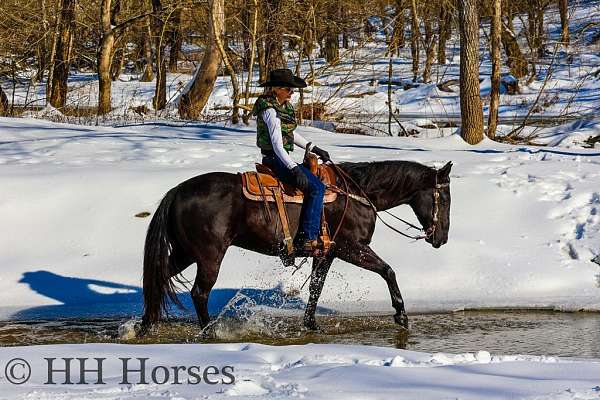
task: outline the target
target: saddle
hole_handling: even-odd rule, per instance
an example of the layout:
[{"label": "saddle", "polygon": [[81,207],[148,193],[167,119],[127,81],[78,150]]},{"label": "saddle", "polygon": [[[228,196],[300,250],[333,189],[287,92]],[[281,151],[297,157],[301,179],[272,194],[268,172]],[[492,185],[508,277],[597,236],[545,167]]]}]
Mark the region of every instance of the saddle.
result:
[{"label": "saddle", "polygon": [[[242,177],[242,182],[243,194],[247,199],[255,201],[262,201],[275,202],[276,200],[273,193],[275,188],[278,188],[282,193],[284,203],[303,203],[303,193],[298,189],[280,181],[270,169],[270,168],[260,163],[256,163],[256,171],[250,171],[239,173]],[[335,201],[338,194],[328,187],[335,184],[337,179],[332,167],[320,164],[317,170],[311,172],[318,176],[327,187],[324,197],[324,203],[329,203]]]},{"label": "saddle", "polygon": [[[256,171],[240,172],[242,183],[242,190],[244,197],[250,200],[264,202],[266,213],[271,218],[268,202],[275,202],[281,222],[284,236],[284,242],[289,257],[294,253],[293,242],[290,234],[288,218],[285,203],[302,203],[304,195],[300,190],[279,180],[270,168],[260,163],[256,163]],[[332,167],[318,163],[317,157],[313,154],[307,152],[305,156],[304,165],[327,186],[324,198],[324,204],[336,201],[337,193],[329,188],[336,185],[336,175]],[[329,238],[328,227],[323,213],[321,219],[321,234],[319,242],[320,248],[312,255],[324,256],[333,244]]]}]

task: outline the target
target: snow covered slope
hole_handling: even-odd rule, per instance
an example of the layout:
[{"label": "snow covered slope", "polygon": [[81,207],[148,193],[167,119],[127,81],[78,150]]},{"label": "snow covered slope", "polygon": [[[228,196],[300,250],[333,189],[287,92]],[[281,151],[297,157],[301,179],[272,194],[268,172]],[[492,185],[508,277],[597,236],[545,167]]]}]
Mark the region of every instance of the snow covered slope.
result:
[{"label": "snow covered slope", "polygon": [[[3,318],[140,313],[142,249],[149,218],[135,218],[137,212],[153,212],[165,191],[189,177],[211,171],[236,171],[252,169],[259,157],[255,144],[254,128],[191,124],[171,125],[160,123],[114,128],[65,125],[30,119],[0,119],[0,268],[0,301]],[[462,307],[521,306],[548,306],[564,309],[600,309],[599,266],[590,260],[600,253],[600,153],[596,150],[572,150],[548,147],[509,146],[488,141],[470,147],[455,135],[436,139],[417,139],[333,134],[313,128],[300,128],[301,133],[328,150],[335,161],[408,160],[439,166],[450,160],[454,163],[451,178],[452,205],[449,243],[437,250],[423,242],[411,243],[378,223],[372,247],[393,266],[409,311],[450,310]],[[232,247],[225,257],[210,306],[214,314],[241,288],[255,288],[259,304],[271,294],[298,290],[310,271],[306,268],[294,276],[275,259]],[[339,311],[391,311],[386,285],[378,276],[337,260],[325,286],[321,305]],[[395,210],[399,215],[416,220],[407,206]],[[187,269],[187,277],[194,277],[195,267]],[[305,287],[299,296],[305,300],[308,292]]]}]

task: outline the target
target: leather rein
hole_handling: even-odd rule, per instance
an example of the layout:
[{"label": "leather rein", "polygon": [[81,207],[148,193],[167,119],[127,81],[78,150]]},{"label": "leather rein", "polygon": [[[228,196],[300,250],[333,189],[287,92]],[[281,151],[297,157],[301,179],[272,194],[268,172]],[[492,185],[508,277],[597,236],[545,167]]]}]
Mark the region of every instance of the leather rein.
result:
[{"label": "leather rein", "polygon": [[[437,171],[436,169],[435,183],[433,195],[433,200],[434,206],[432,218],[432,225],[426,229],[420,228],[384,209],[383,212],[404,223],[410,228],[423,232],[423,234],[416,236],[409,235],[399,230],[391,225],[381,218],[376,207],[363,190],[348,174],[331,161],[331,165],[342,180],[344,184],[344,189],[338,188],[337,186],[329,185],[330,190],[346,195],[346,200],[341,220],[331,240],[334,241],[343,223],[350,198],[358,201],[372,208],[377,218],[386,226],[397,233],[405,237],[415,240],[427,239],[433,236],[437,228],[439,220],[440,196],[440,189],[449,187],[449,183],[438,183]],[[348,179],[360,192],[362,196],[357,195],[349,192],[347,180]]]}]

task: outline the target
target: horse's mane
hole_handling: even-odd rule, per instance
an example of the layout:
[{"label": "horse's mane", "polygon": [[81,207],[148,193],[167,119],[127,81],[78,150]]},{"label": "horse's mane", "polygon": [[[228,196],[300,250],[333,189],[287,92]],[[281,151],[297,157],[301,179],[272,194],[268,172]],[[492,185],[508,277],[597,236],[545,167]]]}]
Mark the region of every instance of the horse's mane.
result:
[{"label": "horse's mane", "polygon": [[423,182],[435,169],[416,162],[408,161],[385,160],[387,161],[363,162],[344,162],[339,164],[339,167],[349,174],[356,183],[365,191],[371,191],[377,187],[398,188],[404,188],[408,183]]}]

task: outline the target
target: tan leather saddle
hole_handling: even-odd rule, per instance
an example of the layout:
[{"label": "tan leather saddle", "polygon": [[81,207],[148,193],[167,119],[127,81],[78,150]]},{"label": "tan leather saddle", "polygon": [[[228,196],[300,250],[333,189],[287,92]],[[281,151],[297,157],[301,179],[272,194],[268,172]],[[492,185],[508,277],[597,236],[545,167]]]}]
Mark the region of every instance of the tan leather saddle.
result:
[{"label": "tan leather saddle", "polygon": [[[281,182],[269,168],[262,164],[256,163],[256,171],[241,172],[242,186],[243,195],[250,200],[263,202],[269,218],[271,218],[268,202],[275,202],[281,222],[284,236],[284,242],[289,257],[294,253],[293,242],[290,232],[288,218],[284,203],[302,203],[304,195],[301,191],[290,185]],[[317,157],[313,154],[307,152],[305,156],[304,165],[324,183],[327,187],[324,197],[324,203],[329,203],[335,201],[338,194],[328,187],[336,185],[336,175],[332,167],[318,163]],[[313,256],[323,257],[334,243],[329,239],[328,227],[323,213],[321,220],[321,234],[319,238],[319,248],[315,250]]]},{"label": "tan leather saddle", "polygon": [[[273,192],[273,188],[279,188],[283,196],[283,203],[303,203],[303,195],[301,191],[290,185],[281,182],[267,166],[257,163],[256,166],[256,171],[248,171],[240,173],[242,180],[243,193],[246,198],[256,201],[276,202]],[[336,181],[335,173],[331,167],[326,165],[320,164],[316,174],[326,186],[335,185]],[[327,188],[324,198],[324,203],[329,203],[335,201],[337,197],[337,193]]]}]

